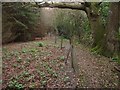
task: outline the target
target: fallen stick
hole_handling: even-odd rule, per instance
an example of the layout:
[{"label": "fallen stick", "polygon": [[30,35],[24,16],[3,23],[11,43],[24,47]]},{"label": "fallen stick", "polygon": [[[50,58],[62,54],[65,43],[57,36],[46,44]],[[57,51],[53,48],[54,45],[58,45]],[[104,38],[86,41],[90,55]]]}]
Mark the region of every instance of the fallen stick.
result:
[{"label": "fallen stick", "polygon": [[116,71],[120,72],[120,68],[119,68],[116,66],[114,66],[115,70],[118,70]]}]

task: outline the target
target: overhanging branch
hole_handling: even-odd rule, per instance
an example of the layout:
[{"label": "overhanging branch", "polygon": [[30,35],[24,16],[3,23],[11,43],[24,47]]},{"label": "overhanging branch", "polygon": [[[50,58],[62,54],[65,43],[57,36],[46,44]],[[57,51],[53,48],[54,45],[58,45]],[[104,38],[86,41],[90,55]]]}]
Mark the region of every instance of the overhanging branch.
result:
[{"label": "overhanging branch", "polygon": [[42,8],[43,7],[57,8],[70,9],[81,10],[85,11],[85,7],[86,8],[84,4],[78,3],[73,3],[69,2],[63,3],[64,2],[54,3],[56,2],[52,3],[54,2],[47,3],[49,2],[44,2],[42,3],[38,3],[37,5]]}]

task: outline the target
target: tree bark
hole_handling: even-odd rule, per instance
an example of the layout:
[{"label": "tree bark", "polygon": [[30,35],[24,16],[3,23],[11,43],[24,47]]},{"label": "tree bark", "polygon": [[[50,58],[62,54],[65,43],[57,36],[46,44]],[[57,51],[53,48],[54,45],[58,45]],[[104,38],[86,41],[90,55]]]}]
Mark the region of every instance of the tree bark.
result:
[{"label": "tree bark", "polygon": [[63,46],[63,36],[61,36],[61,50]]},{"label": "tree bark", "polygon": [[78,75],[79,72],[77,59],[75,57],[75,52],[74,48],[75,50],[74,45],[74,37],[73,35],[70,39],[71,52],[71,66],[76,74]]},{"label": "tree bark", "polygon": [[72,9],[81,10],[85,11],[85,6],[83,4],[79,3],[76,4],[75,2],[62,2],[54,3],[56,2],[52,3],[54,2],[51,3],[45,2],[41,4],[39,3],[37,3],[38,6],[42,8],[43,7],[57,8],[59,8],[63,9],[61,8],[66,9]]},{"label": "tree bark", "polygon": [[73,41],[73,37],[71,37],[70,40],[71,52],[71,66],[73,69],[75,73],[74,62],[74,50]]},{"label": "tree bark", "polygon": [[[118,5],[119,15],[119,30],[118,28],[119,36],[119,50],[118,48],[119,53],[118,51],[119,55],[118,54],[119,58],[119,65],[120,63],[120,0],[119,3],[119,7]],[[119,85],[120,85],[120,84],[119,83]]]},{"label": "tree bark", "polygon": [[120,43],[118,36],[119,37],[118,33],[119,35],[119,3],[117,2],[112,2],[110,5],[110,11],[108,20],[108,24],[106,30],[107,28],[106,35],[106,51],[109,52],[110,56],[113,55],[111,56],[115,56],[119,54],[120,46],[119,42]]},{"label": "tree bark", "polygon": [[89,8],[86,9],[86,11],[90,25],[92,31],[93,39],[93,47],[96,47],[98,45],[100,47],[104,44],[102,43],[105,31],[104,27],[101,22],[101,17],[99,11],[99,6],[97,6],[97,3],[92,2]]},{"label": "tree bark", "polygon": [[55,27],[55,45],[57,42],[57,36],[58,32],[57,34],[57,29]]}]

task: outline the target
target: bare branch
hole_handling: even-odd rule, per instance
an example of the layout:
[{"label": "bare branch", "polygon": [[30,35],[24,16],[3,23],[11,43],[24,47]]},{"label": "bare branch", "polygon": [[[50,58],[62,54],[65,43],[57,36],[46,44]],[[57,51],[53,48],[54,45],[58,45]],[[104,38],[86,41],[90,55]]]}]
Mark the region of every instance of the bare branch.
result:
[{"label": "bare branch", "polygon": [[70,2],[64,2],[66,3],[62,2],[57,3],[55,2],[49,2],[51,3],[46,2],[43,2],[38,4],[39,6],[40,7],[44,7],[57,8],[62,8],[66,9],[64,8],[68,9],[72,9],[81,10],[85,11],[85,8],[84,4],[79,3],[75,3],[74,1],[74,3]]}]

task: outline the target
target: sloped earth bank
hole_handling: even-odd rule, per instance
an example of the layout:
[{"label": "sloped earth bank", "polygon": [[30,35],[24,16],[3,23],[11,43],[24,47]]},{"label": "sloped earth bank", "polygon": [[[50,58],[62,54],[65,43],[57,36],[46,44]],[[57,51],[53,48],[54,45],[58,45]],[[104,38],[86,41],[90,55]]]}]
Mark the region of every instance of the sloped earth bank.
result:
[{"label": "sloped earth bank", "polygon": [[[30,42],[20,43],[14,43],[6,45],[3,46],[3,54],[2,58],[3,62],[3,70],[2,79],[3,79],[2,83],[3,88],[8,87],[14,87],[18,88],[23,87],[40,88],[44,87],[57,88],[74,88],[78,87],[99,88],[103,88],[107,87],[112,88],[117,88],[118,86],[118,77],[116,73],[114,71],[114,67],[115,63],[111,62],[110,62],[108,58],[96,56],[92,54],[90,54],[89,50],[85,49],[86,48],[78,44],[75,48],[76,58],[78,66],[78,73],[74,72],[72,66],[71,68],[71,63],[70,56],[66,65],[65,62],[65,58],[66,58],[69,47],[70,47],[67,40],[65,40],[64,47],[65,48],[60,49],[60,43],[55,44],[54,41],[54,37],[46,37],[42,40],[38,40]],[[40,46],[41,42],[44,44],[41,48]]]},{"label": "sloped earth bank", "polygon": [[91,88],[89,87],[93,88],[91,87],[98,88],[112,88],[116,87],[117,89],[118,85],[118,73],[114,70],[114,66],[117,64],[110,61],[112,60],[109,60],[109,59],[102,56],[96,56],[90,53],[90,51],[86,50],[79,46],[77,46],[76,51],[77,53],[78,63],[80,70],[79,69],[80,73],[80,82],[84,82],[79,84],[81,88],[83,85],[83,87],[87,87]]}]

